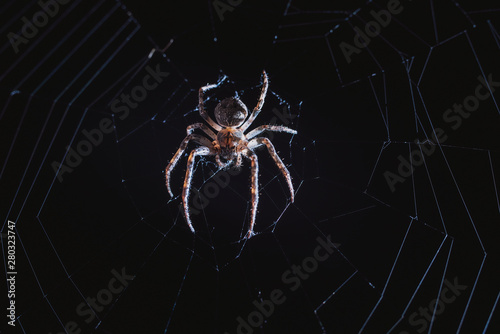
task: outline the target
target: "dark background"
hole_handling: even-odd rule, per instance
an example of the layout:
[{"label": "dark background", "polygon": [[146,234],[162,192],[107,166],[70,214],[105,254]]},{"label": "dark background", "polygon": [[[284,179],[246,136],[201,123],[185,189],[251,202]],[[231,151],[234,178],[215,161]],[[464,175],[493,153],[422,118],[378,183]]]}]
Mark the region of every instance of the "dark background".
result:
[{"label": "dark background", "polygon": [[[498,331],[498,266],[500,149],[498,91],[455,130],[441,118],[445,111],[474,93],[478,76],[499,78],[499,9],[482,1],[401,1],[402,10],[349,64],[340,52],[340,42],[353,43],[354,29],[374,20],[370,12],[386,9],[388,1],[242,1],[220,19],[212,1],[104,1],[75,1],[59,6],[58,12],[16,53],[6,36],[0,46],[0,173],[2,236],[7,233],[7,220],[16,221],[17,328],[1,326],[6,333],[64,333],[65,325],[73,321],[81,333],[237,333],[238,317],[246,318],[256,307],[251,303],[268,299],[273,289],[283,290],[286,299],[253,333],[429,333],[428,320],[415,326],[409,318],[440,295],[446,280],[466,287],[435,319],[432,326],[433,333],[474,333]],[[207,94],[206,109],[211,113],[219,100],[236,92],[251,110],[258,99],[263,68],[270,74],[270,93],[253,127],[268,123],[284,124],[297,130],[299,135],[273,134],[272,140],[292,175],[296,193],[295,203],[290,203],[286,183],[266,151],[259,149],[261,196],[256,228],[258,235],[246,242],[250,202],[248,162],[201,212],[191,214],[197,234],[191,234],[179,208],[186,156],[172,173],[173,200],[166,191],[163,170],[185,136],[185,127],[202,120],[197,111],[197,88],[227,75],[229,81]],[[448,138],[392,193],[383,175],[387,171],[397,173],[400,155],[407,157],[438,128],[443,128]],[[149,66],[170,73],[123,121],[109,107],[117,97],[141,84]],[[281,279],[284,272],[313,254],[318,239],[329,236],[338,249],[294,291]],[[87,297],[95,297],[122,268],[135,278],[88,322],[75,311]],[[54,168],[85,138],[83,132],[97,129],[103,119],[112,119],[113,128],[72,171],[55,176]],[[4,1],[0,6],[1,36],[22,32],[23,17],[32,18],[41,8],[36,1]],[[202,160],[197,164],[193,188],[203,193],[214,182],[210,175],[218,170],[211,159]],[[287,117],[280,119],[274,111],[285,108]],[[2,237],[4,260],[7,239]]]}]

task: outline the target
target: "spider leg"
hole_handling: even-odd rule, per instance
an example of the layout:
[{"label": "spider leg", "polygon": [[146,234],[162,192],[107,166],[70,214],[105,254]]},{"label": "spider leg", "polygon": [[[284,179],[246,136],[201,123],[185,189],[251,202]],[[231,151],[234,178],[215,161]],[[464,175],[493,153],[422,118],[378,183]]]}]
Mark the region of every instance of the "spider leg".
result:
[{"label": "spider leg", "polygon": [[249,229],[245,237],[247,239],[251,238],[255,234],[253,231],[255,223],[257,212],[257,208],[259,199],[258,182],[258,176],[259,168],[257,155],[250,149],[248,149],[243,152],[251,161],[251,201],[252,205],[251,212],[251,219]]},{"label": "spider leg", "polygon": [[263,85],[261,91],[260,97],[256,106],[253,110],[251,114],[244,124],[240,126],[240,130],[244,132],[253,122],[260,112],[262,107],[264,103],[265,98],[267,94],[268,86],[268,78],[267,74],[264,69],[263,74]]},{"label": "spider leg", "polygon": [[192,177],[195,159],[198,156],[204,156],[209,155],[215,153],[208,147],[199,147],[193,150],[192,150],[188,158],[186,174],[183,187],[183,191],[182,198],[185,218],[190,229],[193,233],[195,232],[190,217],[189,210],[189,206],[188,202],[191,188]]},{"label": "spider leg", "polygon": [[283,162],[277,154],[274,146],[268,138],[260,137],[259,138],[255,138],[250,141],[248,145],[249,149],[252,149],[262,145],[266,145],[267,149],[268,149],[269,153],[282,173],[286,180],[290,191],[291,197],[291,202],[294,203],[294,190],[290,174]]},{"label": "spider leg", "polygon": [[196,129],[201,129],[206,134],[213,140],[217,140],[215,139],[217,138],[215,134],[209,127],[202,123],[194,123],[196,124],[189,125],[186,130],[188,135],[192,134]]},{"label": "spider leg", "polygon": [[204,94],[205,92],[218,86],[220,84],[218,83],[216,84],[212,84],[204,86],[199,89],[199,111],[202,118],[213,128],[217,131],[223,130],[222,129],[222,127],[212,120],[204,108]]},{"label": "spider leg", "polygon": [[293,134],[297,134],[297,131],[281,125],[262,125],[249,132],[246,136],[247,140],[249,140],[255,137],[261,133],[265,131],[284,132]]},{"label": "spider leg", "polygon": [[180,158],[184,152],[190,140],[192,140],[198,143],[207,147],[212,147],[212,143],[206,138],[196,134],[189,134],[181,143],[177,151],[170,161],[165,170],[166,185],[170,196],[174,197],[171,189],[170,182],[170,175],[172,171],[175,167]]}]

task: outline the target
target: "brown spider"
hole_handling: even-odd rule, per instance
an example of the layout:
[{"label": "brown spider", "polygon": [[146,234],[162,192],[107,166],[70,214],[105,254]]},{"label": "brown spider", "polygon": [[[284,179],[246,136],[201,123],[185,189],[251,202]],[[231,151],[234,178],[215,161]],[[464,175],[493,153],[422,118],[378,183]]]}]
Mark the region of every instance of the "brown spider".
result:
[{"label": "brown spider", "polygon": [[[183,186],[182,199],[186,221],[191,231],[195,233],[190,217],[188,204],[195,158],[199,156],[214,156],[219,168],[226,168],[234,162],[236,167],[241,167],[243,155],[251,161],[251,188],[252,202],[250,226],[245,238],[251,238],[254,234],[253,230],[255,222],[259,197],[258,190],[258,161],[257,156],[253,150],[260,146],[265,145],[277,165],[283,174],[287,181],[291,196],[291,202],[294,202],[294,190],[289,171],[277,154],[273,145],[269,139],[264,137],[255,137],[265,131],[287,132],[293,134],[298,132],[282,125],[263,125],[256,128],[245,135],[245,132],[259,114],[264,103],[268,87],[268,76],[263,70],[263,84],[259,100],[253,111],[246,121],[248,110],[245,104],[237,97],[226,98],[219,102],[214,112],[217,123],[212,120],[205,110],[203,97],[205,92],[218,86],[218,84],[207,85],[199,89],[199,111],[201,116],[217,133],[216,135],[209,127],[202,123],[196,123],[187,127],[187,135],[166,168],[165,172],[167,189],[171,197],[173,197],[170,185],[170,175],[191,140],[201,145],[197,148],[192,150],[188,158],[186,174]],[[205,137],[193,133],[195,129],[200,129],[211,138],[212,142]]]}]

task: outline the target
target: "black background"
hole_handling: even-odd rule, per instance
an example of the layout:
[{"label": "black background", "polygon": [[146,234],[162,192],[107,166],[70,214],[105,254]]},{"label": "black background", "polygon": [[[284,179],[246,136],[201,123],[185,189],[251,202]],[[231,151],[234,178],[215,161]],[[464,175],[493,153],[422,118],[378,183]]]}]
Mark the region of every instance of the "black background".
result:
[{"label": "black background", "polygon": [[[5,329],[7,333],[59,333],[72,320],[86,333],[237,333],[237,317],[245,318],[256,308],[251,302],[267,299],[275,288],[283,291],[286,298],[254,333],[360,333],[418,333],[421,326],[412,326],[409,317],[437,297],[445,279],[468,287],[435,318],[433,333],[481,333],[492,313],[487,333],[498,331],[498,306],[492,314],[498,295],[498,250],[499,222],[498,185],[500,160],[498,91],[455,130],[441,118],[445,111],[474,93],[478,76],[499,78],[499,11],[481,1],[401,1],[402,11],[348,64],[339,47],[340,42],[352,43],[355,30],[373,19],[369,11],[385,9],[386,1],[243,1],[220,19],[211,1],[74,1],[66,5],[16,53],[6,37],[0,50],[1,219],[17,221],[17,327]],[[197,89],[227,74],[229,81],[207,95],[206,109],[211,112],[219,100],[237,92],[250,109],[257,101],[263,68],[270,74],[270,92],[255,125],[284,122],[271,110],[287,107],[289,124],[299,135],[273,134],[272,140],[293,176],[297,200],[291,205],[285,182],[264,149],[259,151],[261,195],[256,228],[258,235],[246,242],[242,239],[248,226],[249,178],[248,163],[199,214],[192,214],[197,234],[192,236],[178,207],[186,161],[183,157],[172,176],[175,198],[169,199],[162,172],[181,141],[189,124],[201,121],[197,109]],[[434,128],[443,128],[448,139],[392,193],[384,177],[384,171],[398,172],[398,157],[418,148],[414,141],[430,139]],[[83,130],[96,129],[103,118],[113,119],[114,128],[73,171],[62,174],[62,183],[56,179],[52,164],[63,161],[68,151],[84,139]],[[147,68],[158,66],[170,75],[121,121],[109,106],[120,95],[141,84]],[[281,279],[284,272],[313,254],[318,239],[329,236],[338,248],[295,292]],[[122,267],[135,279],[87,324],[74,310],[88,297],[95,297]],[[41,9],[37,3],[8,1],[1,5],[2,35],[21,30],[23,16],[30,18]],[[193,186],[203,193],[216,167],[209,160],[198,163]]]}]

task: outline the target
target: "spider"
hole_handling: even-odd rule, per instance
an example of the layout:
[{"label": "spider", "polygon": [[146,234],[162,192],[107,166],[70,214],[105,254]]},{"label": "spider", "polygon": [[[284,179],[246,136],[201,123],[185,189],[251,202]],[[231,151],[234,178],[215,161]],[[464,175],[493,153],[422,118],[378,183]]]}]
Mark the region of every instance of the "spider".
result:
[{"label": "spider", "polygon": [[[281,125],[262,125],[245,134],[246,131],[261,111],[267,92],[269,83],[267,74],[263,70],[263,84],[257,104],[248,118],[248,110],[245,104],[237,97],[226,98],[219,102],[214,112],[217,123],[211,119],[204,108],[204,93],[218,86],[218,84],[210,84],[199,88],[199,112],[201,116],[218,134],[214,133],[205,123],[195,123],[187,127],[187,135],[165,169],[166,183],[169,194],[174,197],[170,186],[170,174],[183,154],[189,142],[193,141],[201,145],[191,151],[188,158],[186,173],[183,186],[182,199],[185,218],[191,231],[195,233],[190,216],[188,202],[191,186],[194,163],[197,156],[215,156],[216,162],[221,169],[227,168],[232,164],[239,168],[242,163],[242,157],[248,158],[251,163],[251,219],[249,228],[245,238],[249,239],[253,236],[259,198],[258,183],[258,174],[259,168],[257,155],[253,152],[255,148],[265,145],[269,153],[287,181],[291,196],[291,202],[294,203],[294,190],[290,174],[288,170],[278,155],[271,141],[266,137],[256,137],[264,131],[284,132],[297,135],[297,131]],[[212,141],[203,136],[192,133],[197,129],[202,130]]]}]

